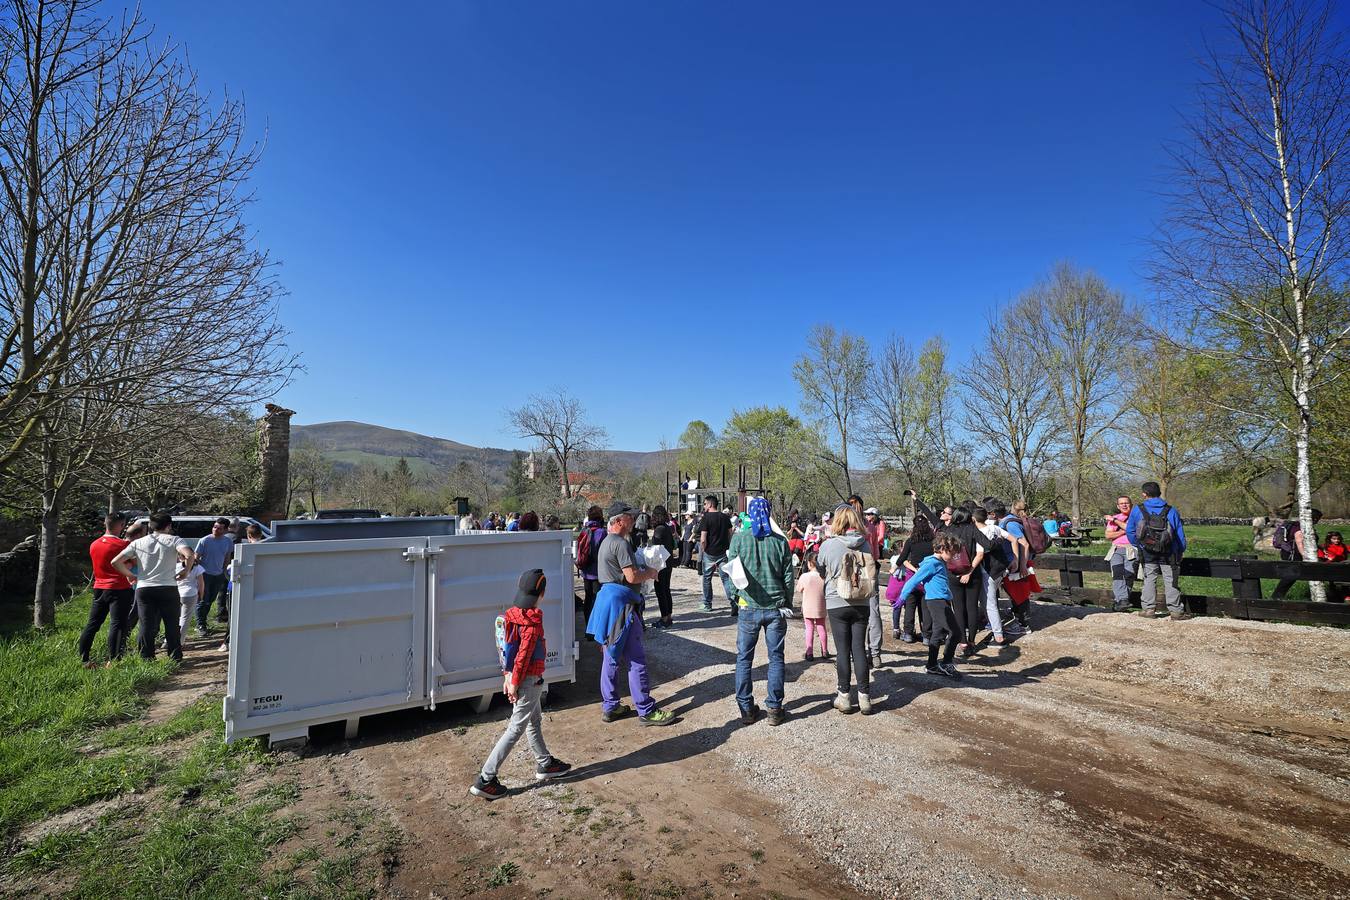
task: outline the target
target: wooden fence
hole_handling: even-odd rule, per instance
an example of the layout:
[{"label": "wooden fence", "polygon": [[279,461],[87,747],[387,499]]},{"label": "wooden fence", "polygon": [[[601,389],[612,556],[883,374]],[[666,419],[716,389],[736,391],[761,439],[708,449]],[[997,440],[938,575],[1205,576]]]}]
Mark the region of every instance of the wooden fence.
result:
[{"label": "wooden fence", "polygon": [[[1183,594],[1183,601],[1189,611],[1202,615],[1224,615],[1234,618],[1258,620],[1278,620],[1309,624],[1350,626],[1350,604],[1344,603],[1278,600],[1263,597],[1261,579],[1337,582],[1350,585],[1350,563],[1335,564],[1269,560],[1241,556],[1228,559],[1212,558],[1182,558],[1180,575],[1226,579],[1232,583],[1232,597]],[[1095,602],[1109,605],[1113,599],[1112,590],[1084,587],[1084,572],[1110,572],[1110,564],[1099,554],[1046,554],[1035,558],[1035,568],[1044,589],[1041,599],[1072,603]],[[1141,578],[1136,577],[1131,594],[1132,601],[1138,602]],[[1059,575],[1059,586],[1047,585],[1048,577],[1055,570]]]}]

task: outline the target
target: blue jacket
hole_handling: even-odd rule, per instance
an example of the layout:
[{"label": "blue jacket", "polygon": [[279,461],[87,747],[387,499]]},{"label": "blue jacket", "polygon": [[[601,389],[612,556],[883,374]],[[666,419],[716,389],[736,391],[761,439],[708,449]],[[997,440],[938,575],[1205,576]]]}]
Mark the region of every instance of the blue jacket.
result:
[{"label": "blue jacket", "polygon": [[587,623],[586,631],[595,641],[604,645],[608,654],[617,661],[621,655],[631,629],[636,626],[640,633],[642,627],[640,613],[645,602],[640,593],[625,585],[617,583],[603,583],[597,595],[593,611]]},{"label": "blue jacket", "polygon": [[951,596],[946,563],[935,555],[931,555],[923,559],[916,572],[906,581],[899,598],[903,602],[921,583],[924,587],[926,601],[939,600],[950,602]]},{"label": "blue jacket", "polygon": [[[1161,512],[1167,502],[1162,498],[1148,498],[1141,504],[1133,507],[1126,524],[1126,535],[1132,545],[1139,549],[1138,533],[1143,516],[1142,510],[1146,509],[1151,513],[1156,514]],[[1184,553],[1187,545],[1182,519],[1174,506],[1168,512],[1168,520],[1173,532],[1173,555],[1179,559]]]}]

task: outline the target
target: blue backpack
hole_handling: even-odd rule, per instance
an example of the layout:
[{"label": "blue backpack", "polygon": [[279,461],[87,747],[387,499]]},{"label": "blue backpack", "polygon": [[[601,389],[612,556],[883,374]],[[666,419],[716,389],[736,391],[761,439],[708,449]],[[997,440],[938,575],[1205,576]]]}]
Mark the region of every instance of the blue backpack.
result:
[{"label": "blue backpack", "polygon": [[[496,617],[494,625],[495,637],[502,672],[513,671],[520,646],[519,627],[508,622],[503,614]],[[546,641],[541,637],[534,649],[532,660],[538,662],[546,662]]]}]

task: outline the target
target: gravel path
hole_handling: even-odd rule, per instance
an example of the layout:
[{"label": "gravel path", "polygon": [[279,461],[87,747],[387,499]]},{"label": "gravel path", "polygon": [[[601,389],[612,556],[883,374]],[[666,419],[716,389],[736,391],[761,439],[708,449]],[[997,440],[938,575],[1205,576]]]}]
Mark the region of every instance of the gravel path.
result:
[{"label": "gravel path", "polygon": [[[712,752],[777,804],[782,825],[844,871],[853,886],[873,896],[1212,896],[1325,897],[1350,895],[1350,730],[1345,723],[1350,692],[1350,631],[1207,619],[1178,623],[1038,603],[1034,631],[1000,653],[985,651],[961,667],[967,676],[957,685],[922,674],[922,647],[890,641],[872,692],[881,709],[869,718],[832,710],[833,664],[803,661],[801,620],[792,621],[788,638],[787,725],[737,728]],[[735,633],[728,614],[698,609],[696,574],[681,570],[674,578],[678,627],[648,634],[649,657],[665,680],[657,697],[698,697],[700,704],[686,712],[685,729],[735,714],[731,668]],[[756,673],[762,703],[763,650]]]}]

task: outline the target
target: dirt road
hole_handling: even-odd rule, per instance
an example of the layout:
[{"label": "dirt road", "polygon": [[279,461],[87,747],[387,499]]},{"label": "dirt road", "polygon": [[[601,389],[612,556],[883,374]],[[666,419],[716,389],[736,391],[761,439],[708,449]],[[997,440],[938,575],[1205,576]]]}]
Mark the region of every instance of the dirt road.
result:
[{"label": "dirt road", "polygon": [[[501,773],[504,784],[531,786],[490,806],[465,792],[508,714],[501,701],[480,718],[458,704],[364,720],[358,740],[342,741],[340,725],[320,731],[288,769],[302,771],[299,810],[334,795],[363,797],[401,828],[407,841],[381,888],[390,896],[719,897],[1060,897],[1350,897],[1350,631],[1206,619],[1177,623],[1047,604],[1037,605],[1033,632],[997,654],[986,649],[963,665],[959,684],[923,675],[921,647],[890,641],[872,693],[880,709],[869,718],[833,711],[833,662],[803,660],[800,618],[788,630],[787,724],[740,726],[733,696],[735,630],[722,600],[711,615],[700,611],[694,572],[676,572],[676,628],[646,634],[657,699],[684,718],[670,729],[641,728],[633,719],[602,725],[595,686],[599,649],[584,645],[578,684],[554,690],[545,732],[552,752],[578,766],[574,779],[533,788],[531,763],[522,746]],[[518,868],[495,888],[485,875],[510,862]],[[214,685],[198,666],[185,697]],[[757,697],[763,703],[764,652],[756,665]]]}]

